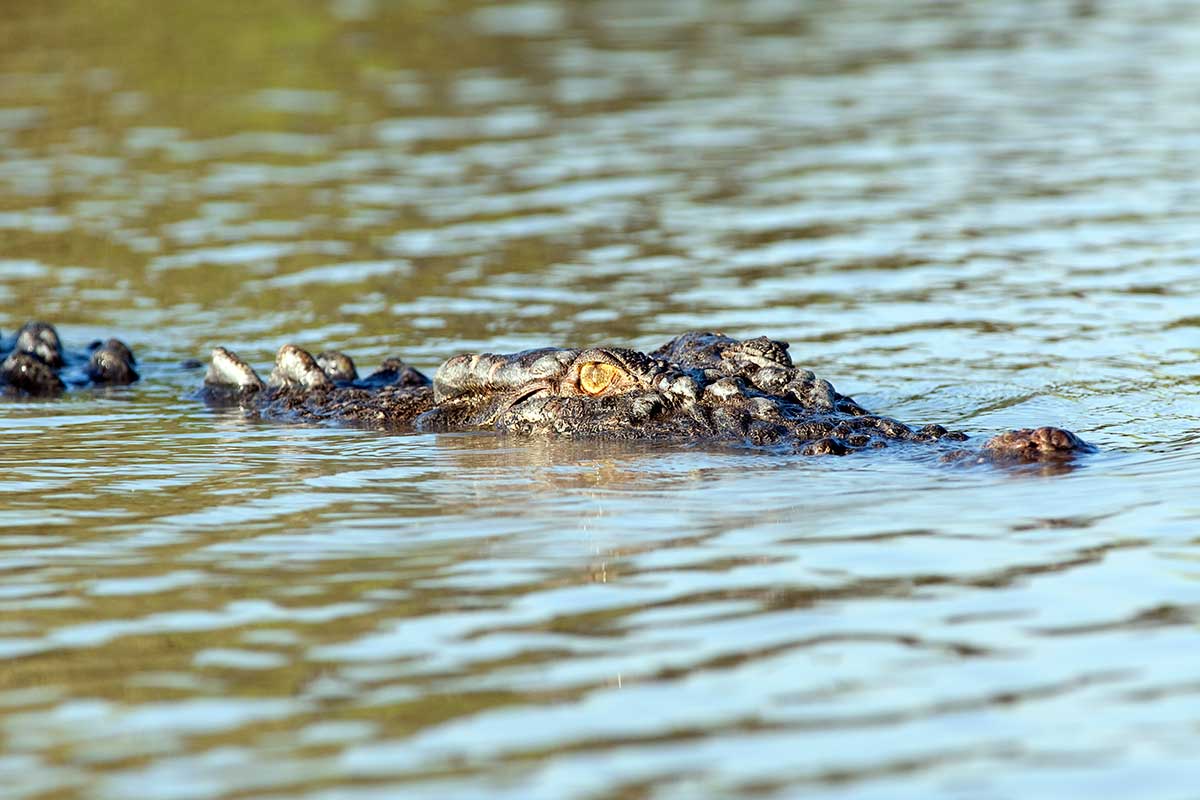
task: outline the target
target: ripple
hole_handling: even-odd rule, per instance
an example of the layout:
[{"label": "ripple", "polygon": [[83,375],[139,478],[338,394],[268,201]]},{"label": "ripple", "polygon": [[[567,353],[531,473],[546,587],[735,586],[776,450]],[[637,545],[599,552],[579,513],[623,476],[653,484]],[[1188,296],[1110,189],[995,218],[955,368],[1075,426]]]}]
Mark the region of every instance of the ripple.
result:
[{"label": "ripple", "polygon": [[[16,10],[2,24],[15,46],[0,51],[0,223],[5,333],[35,315],[56,322],[72,347],[116,334],[135,346],[144,380],[126,389],[0,404],[0,732],[0,781],[13,797],[702,797],[1174,797],[1195,779],[1197,562],[1196,197],[1198,17],[1185,3],[1073,3],[1028,10],[1005,4],[836,4],[815,15],[785,0],[674,2],[388,4],[340,0],[240,12],[236,22],[190,9],[132,16],[123,3]],[[487,434],[413,435],[264,422],[193,399],[202,372],[177,365],[225,344],[265,367],[282,342],[341,348],[369,361],[397,354],[429,371],[455,353],[605,343],[651,349],[688,327],[787,339],[791,355],[870,408],[911,422],[956,424],[972,435],[1049,422],[1075,429],[1102,449],[1066,473],[943,465],[912,447],[834,460],[681,444],[519,440]]]}]

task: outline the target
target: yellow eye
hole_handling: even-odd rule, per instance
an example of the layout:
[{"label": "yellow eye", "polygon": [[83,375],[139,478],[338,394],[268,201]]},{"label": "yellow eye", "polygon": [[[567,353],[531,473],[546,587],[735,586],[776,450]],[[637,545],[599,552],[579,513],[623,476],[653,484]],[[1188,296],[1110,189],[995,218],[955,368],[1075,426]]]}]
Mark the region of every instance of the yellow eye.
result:
[{"label": "yellow eye", "polygon": [[602,362],[589,362],[580,368],[579,384],[581,389],[589,395],[598,395],[607,389],[621,373],[618,368],[610,364]]}]

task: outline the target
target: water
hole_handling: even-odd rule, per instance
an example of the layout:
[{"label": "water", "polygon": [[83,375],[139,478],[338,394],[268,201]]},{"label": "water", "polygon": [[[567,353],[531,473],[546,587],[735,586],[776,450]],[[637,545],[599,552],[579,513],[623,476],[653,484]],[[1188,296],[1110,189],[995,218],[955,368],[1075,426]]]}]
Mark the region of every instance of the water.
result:
[{"label": "water", "polygon": [[[139,353],[144,381],[133,387],[0,405],[0,782],[4,798],[678,798],[709,797],[934,798],[1195,797],[1198,725],[1200,374],[1200,12],[1193,3],[1049,2],[538,2],[165,4],[8,3],[0,20],[0,332],[36,316],[56,322],[70,344],[119,334]],[[1041,423],[1068,426],[1103,449],[1066,474],[947,467],[900,451],[812,459],[691,446],[553,442],[264,424],[208,410],[188,397],[201,374],[180,364],[222,344],[263,366],[281,343],[344,348],[368,368],[394,352],[429,370],[455,352],[608,342],[648,348],[692,327],[791,340],[793,357],[869,407],[918,425],[934,421],[978,434]]]}]

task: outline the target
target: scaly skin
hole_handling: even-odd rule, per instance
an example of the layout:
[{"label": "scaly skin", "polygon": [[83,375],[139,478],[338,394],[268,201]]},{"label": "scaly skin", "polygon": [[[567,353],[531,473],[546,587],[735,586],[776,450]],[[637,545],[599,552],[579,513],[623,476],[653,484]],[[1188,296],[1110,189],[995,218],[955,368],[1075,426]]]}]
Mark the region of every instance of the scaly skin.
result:
[{"label": "scaly skin", "polygon": [[948,458],[977,457],[996,462],[1065,461],[1095,449],[1067,431],[1049,427],[1006,432],[987,441],[977,451],[962,447],[968,437],[935,424],[917,428],[869,412],[810,371],[793,365],[785,343],[761,337],[742,341],[716,333],[695,332],[681,335],[650,354],[622,348],[540,349],[505,355],[471,354],[452,357],[439,368],[431,384],[424,375],[398,361],[365,380],[358,380],[348,357],[332,351],[315,358],[290,344],[281,349],[269,381],[263,383],[249,366],[224,349],[216,349],[202,395],[212,402],[236,402],[266,417],[344,421],[420,431],[494,430],[511,434],[641,440],[710,441],[789,449],[812,454],[840,454],[906,442],[942,443]]},{"label": "scaly skin", "polygon": [[9,353],[0,364],[0,393],[11,395],[46,397],[56,396],[65,391],[68,385],[122,385],[137,381],[136,361],[131,350],[122,342],[116,339],[94,342],[83,352],[65,350],[53,325],[42,322],[29,322],[23,326],[12,341],[0,344],[0,351]]},{"label": "scaly skin", "polygon": [[353,362],[344,354],[328,351],[315,358],[305,351],[292,345],[286,345],[278,351],[275,368],[265,382],[242,360],[224,348],[215,348],[200,396],[212,405],[237,405],[266,419],[337,420],[389,429],[411,429],[414,418],[432,408],[433,394],[428,377],[397,359],[387,359],[377,371],[364,379],[359,379]]}]

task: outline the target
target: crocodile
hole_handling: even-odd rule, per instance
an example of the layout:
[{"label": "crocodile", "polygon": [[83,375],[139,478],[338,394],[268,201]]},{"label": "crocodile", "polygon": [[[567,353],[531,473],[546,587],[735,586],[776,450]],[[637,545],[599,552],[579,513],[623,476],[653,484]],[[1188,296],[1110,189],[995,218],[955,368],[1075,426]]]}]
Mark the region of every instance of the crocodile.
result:
[{"label": "crocodile", "polygon": [[964,433],[933,424],[916,427],[870,412],[809,370],[792,364],[787,343],[764,337],[738,339],[719,333],[690,331],[647,353],[623,347],[543,348],[508,354],[479,353],[453,356],[439,367],[432,379],[399,359],[389,359],[369,377],[359,378],[352,360],[342,352],[326,351],[314,356],[293,344],[282,347],[266,382],[234,352],[216,348],[199,396],[214,404],[233,404],[264,418],[317,421],[334,420],[389,429],[434,432],[486,430],[529,436],[720,442],[814,454],[844,454],[902,443],[930,443],[940,446],[945,457],[1018,462],[1067,461],[1096,449],[1071,432],[1050,426],[1004,432],[973,448]]},{"label": "crocodile", "polygon": [[0,341],[0,352],[8,353],[0,364],[0,393],[11,396],[50,397],[61,395],[69,386],[97,385],[122,385],[136,382],[139,377],[133,352],[125,343],[115,338],[94,341],[83,350],[71,350],[64,347],[55,327],[47,322],[31,321],[23,326],[11,340]]}]

